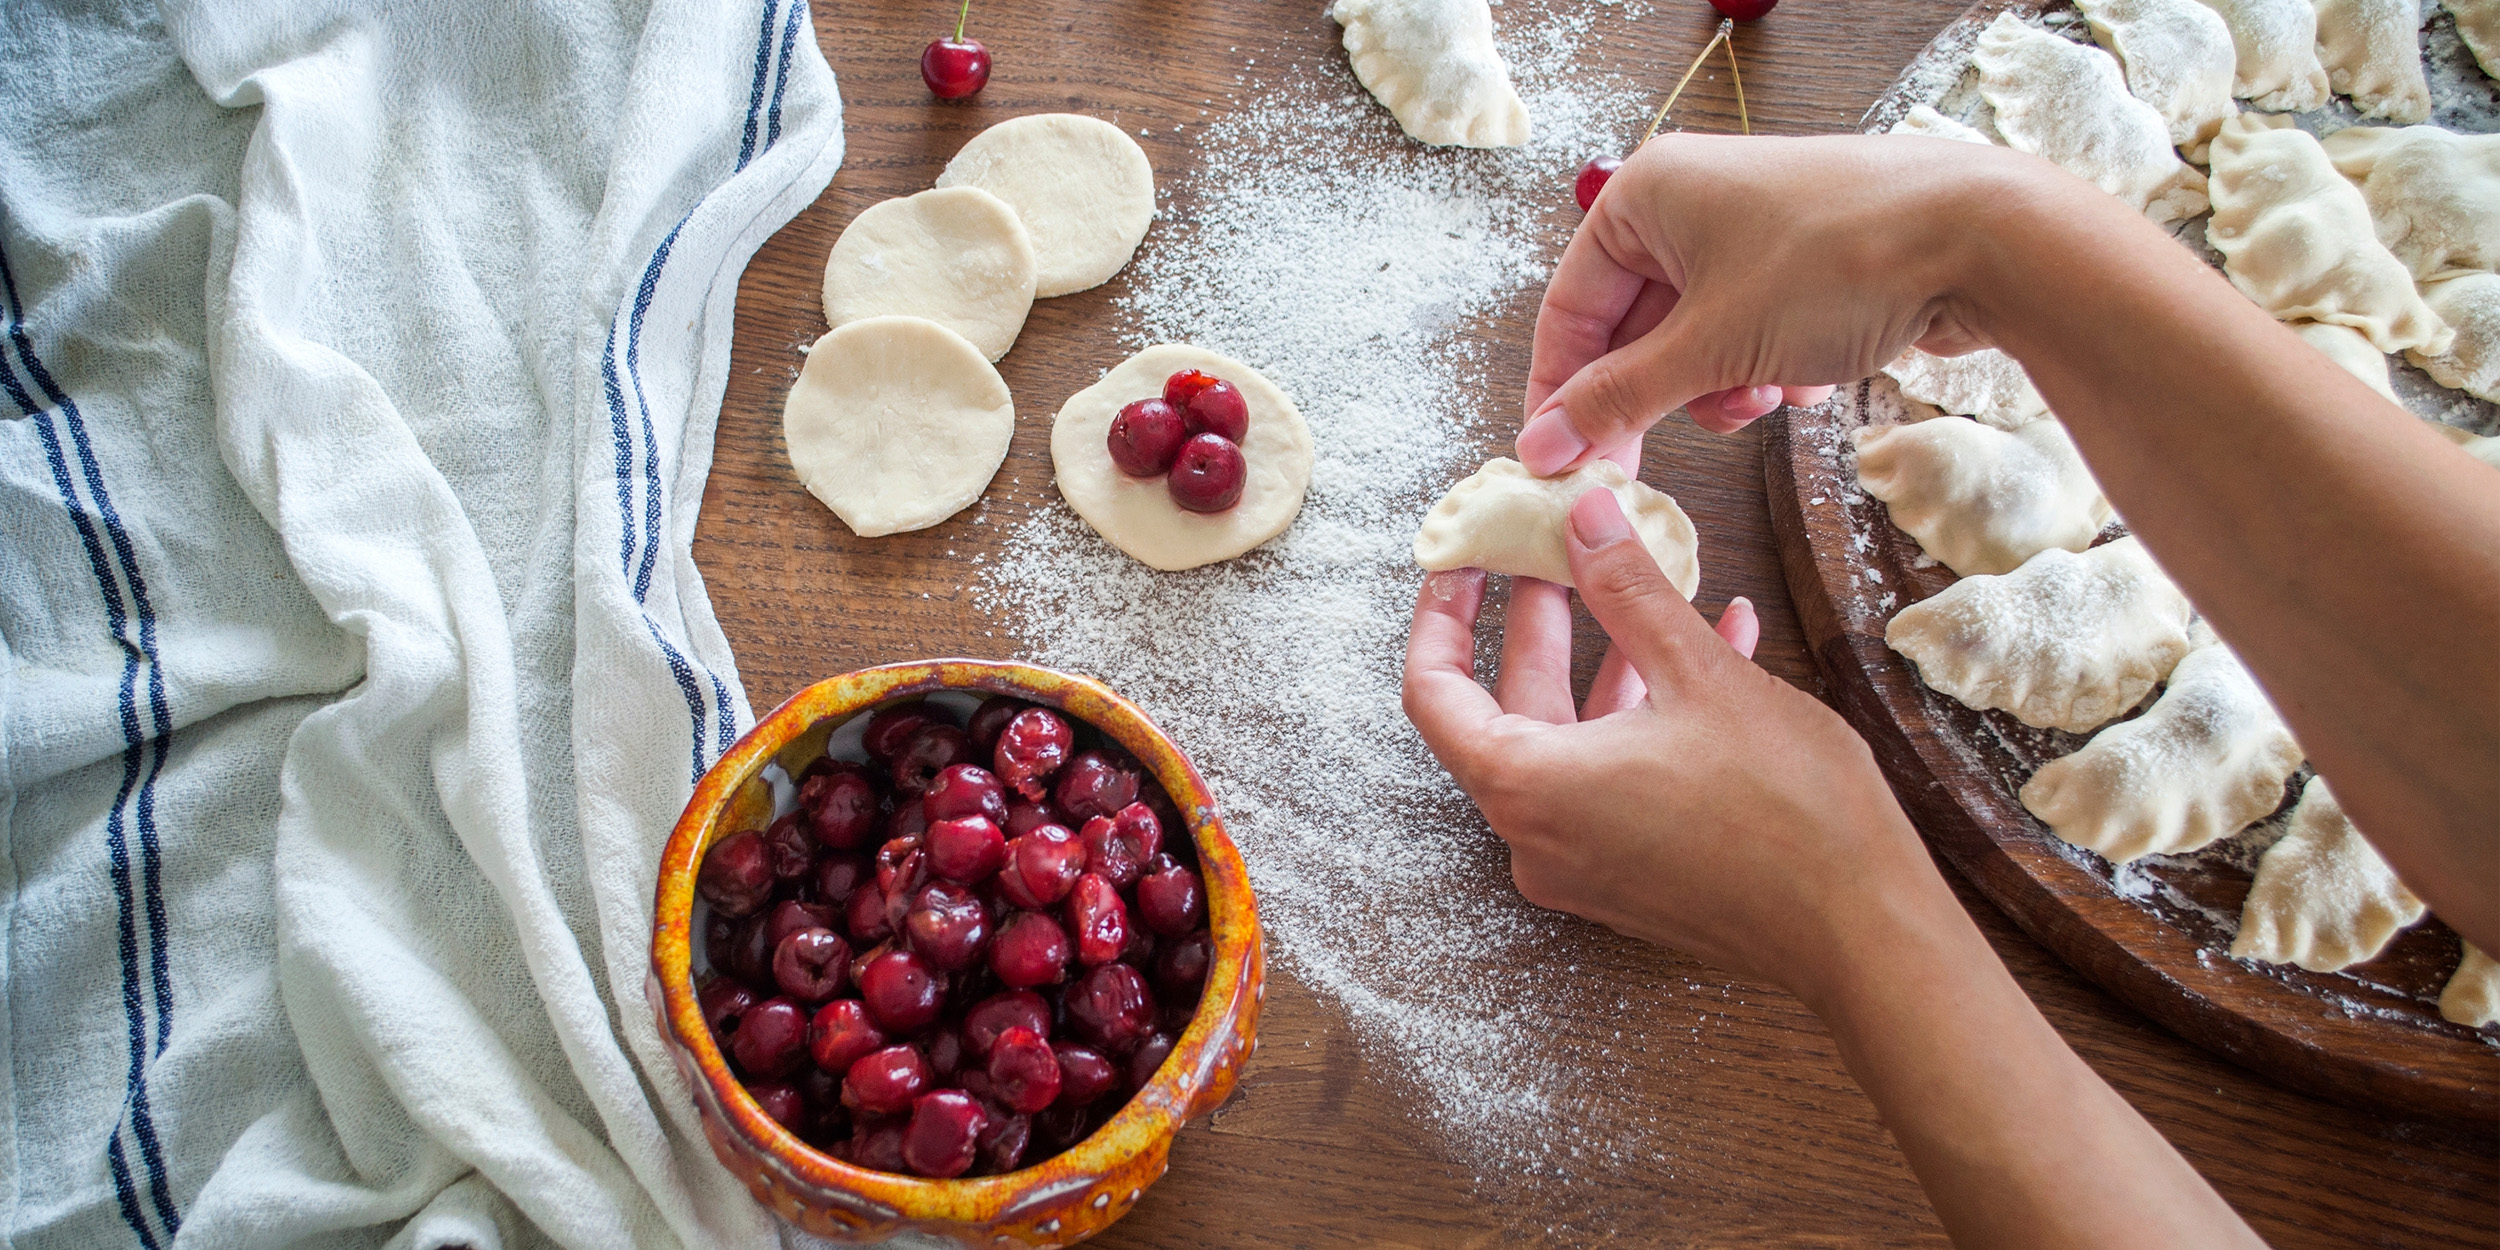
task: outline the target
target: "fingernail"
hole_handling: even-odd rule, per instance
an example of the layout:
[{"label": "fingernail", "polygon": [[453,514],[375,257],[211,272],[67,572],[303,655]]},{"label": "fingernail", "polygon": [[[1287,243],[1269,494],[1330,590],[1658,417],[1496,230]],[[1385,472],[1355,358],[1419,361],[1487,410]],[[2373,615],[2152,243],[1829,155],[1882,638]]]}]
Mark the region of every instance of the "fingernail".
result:
[{"label": "fingernail", "polygon": [[1517,440],[1516,447],[1522,463],[1531,473],[1540,476],[1549,476],[1562,470],[1588,450],[1591,444],[1571,425],[1563,408],[1555,407],[1535,417],[1523,429]]},{"label": "fingernail", "polygon": [[1485,576],[1483,569],[1461,568],[1427,574],[1424,592],[1435,601],[1445,603],[1458,599],[1481,584]]},{"label": "fingernail", "polygon": [[1774,410],[1781,406],[1783,398],[1782,388],[1778,386],[1755,386],[1748,388],[1747,397],[1754,406],[1767,411]]},{"label": "fingernail", "polygon": [[1571,527],[1582,546],[1594,550],[1628,539],[1633,535],[1630,525],[1613,493],[1606,488],[1598,487],[1585,492],[1574,504],[1570,512]]}]

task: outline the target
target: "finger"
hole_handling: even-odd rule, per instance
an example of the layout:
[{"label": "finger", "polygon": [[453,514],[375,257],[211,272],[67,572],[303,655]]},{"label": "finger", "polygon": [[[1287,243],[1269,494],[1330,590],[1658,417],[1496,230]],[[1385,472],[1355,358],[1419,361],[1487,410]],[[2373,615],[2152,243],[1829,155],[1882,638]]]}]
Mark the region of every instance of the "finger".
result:
[{"label": "finger", "polygon": [[1428,746],[1455,777],[1460,775],[1469,744],[1481,738],[1483,726],[1501,713],[1497,702],[1473,679],[1474,624],[1484,596],[1485,575],[1481,570],[1464,569],[1428,574],[1419,592],[1405,663],[1403,697],[1406,714]]},{"label": "finger", "polygon": [[1697,425],[1717,433],[1731,433],[1777,409],[1782,403],[1782,388],[1778,386],[1751,386],[1719,391],[1698,398],[1686,404],[1686,410]]},{"label": "finger", "polygon": [[1637,479],[1640,475],[1641,461],[1644,449],[1644,437],[1636,436],[1606,453],[1604,458],[1612,461],[1622,468],[1628,477]]},{"label": "finger", "polygon": [[1760,622],[1755,609],[1747,598],[1739,596],[1729,600],[1713,630],[1739,654],[1749,659],[1754,655],[1760,636]]},{"label": "finger", "polygon": [[1618,261],[1605,247],[1597,230],[1585,223],[1565,249],[1541,301],[1533,341],[1525,412],[1531,415],[1541,408],[1552,391],[1586,364],[1612,350],[1615,333],[1644,295],[1649,279]]},{"label": "finger", "polygon": [[1581,712],[1581,720],[1592,720],[1637,706],[1647,697],[1647,686],[1621,649],[1610,644],[1601,662]]},{"label": "finger", "polygon": [[[1610,337],[1606,350],[1610,351],[1637,340],[1651,332],[1671,311],[1680,297],[1675,288],[1661,281],[1646,281]],[[1531,401],[1531,410],[1544,399],[1544,395],[1534,395]],[[1546,389],[1548,394],[1554,388],[1550,385]]]},{"label": "finger", "polygon": [[1709,356],[1693,339],[1699,321],[1688,299],[1681,302],[1649,335],[1588,362],[1553,391],[1523,429],[1517,444],[1522,462],[1532,473],[1547,477],[1585,459],[1592,449],[1601,455],[1646,430],[1661,417],[1720,386]]},{"label": "finger", "polygon": [[1595,487],[1579,497],[1570,511],[1566,544],[1576,588],[1594,616],[1652,692],[1672,691],[1682,676],[1699,665],[1702,646],[1714,652],[1725,646],[1667,578],[1639,541],[1611,491]]},{"label": "finger", "polygon": [[1514,577],[1506,610],[1503,651],[1493,697],[1503,711],[1549,723],[1568,724],[1574,720],[1570,686],[1572,621],[1567,588],[1534,578]]},{"label": "finger", "polygon": [[1783,386],[1785,406],[1807,408],[1822,404],[1838,389],[1832,385],[1811,386]]}]

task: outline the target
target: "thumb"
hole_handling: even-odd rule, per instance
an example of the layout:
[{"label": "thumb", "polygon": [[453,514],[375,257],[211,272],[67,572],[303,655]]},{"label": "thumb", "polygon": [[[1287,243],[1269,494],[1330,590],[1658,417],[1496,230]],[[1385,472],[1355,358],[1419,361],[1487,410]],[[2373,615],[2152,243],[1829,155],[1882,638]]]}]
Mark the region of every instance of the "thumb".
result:
[{"label": "thumb", "polygon": [[1644,432],[1664,415],[1723,385],[1694,367],[1701,354],[1691,349],[1689,328],[1695,321],[1689,302],[1681,305],[1648,334],[1588,362],[1550,394],[1522,430],[1516,445],[1522,464],[1538,476],[1550,476],[1593,454],[1604,456]]},{"label": "thumb", "polygon": [[1575,586],[1589,610],[1623,656],[1653,692],[1674,690],[1704,656],[1730,647],[1677,591],[1638,539],[1612,491],[1599,486],[1582,494],[1570,510],[1566,547]]}]

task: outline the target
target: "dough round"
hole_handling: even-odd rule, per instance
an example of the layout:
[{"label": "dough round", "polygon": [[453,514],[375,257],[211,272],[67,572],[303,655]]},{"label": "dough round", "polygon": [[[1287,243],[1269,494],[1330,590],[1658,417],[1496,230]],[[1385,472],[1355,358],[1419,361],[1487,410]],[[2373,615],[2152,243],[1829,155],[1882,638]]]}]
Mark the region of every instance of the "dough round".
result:
[{"label": "dough round", "polygon": [[1047,298],[1085,290],[1107,281],[1125,265],[1144,236],[1154,212],[1153,168],[1139,144],[1116,126],[1085,115],[1057,113],[1022,116],[991,126],[965,144],[935,182],[939,188],[973,186],[990,192],[1014,208],[1029,232],[1038,267],[1035,297]]},{"label": "dough round", "polygon": [[[1177,571],[1227,559],[1252,549],[1288,528],[1301,508],[1313,466],[1313,446],[1307,425],[1288,396],[1250,367],[1222,355],[1186,344],[1161,344],[1139,352],[1066,401],[1053,424],[1052,451],[1057,485],[1070,507],[1116,548],[1157,569]],[[1110,459],[1106,441],[1111,421],[1126,403],[1159,395],[1169,374],[1195,368],[1233,383],[1247,400],[1250,424],[1242,448],[1247,467],[1244,488],[1237,505],[1221,513],[1203,514],[1182,509],[1171,500],[1164,477],[1134,478],[1121,471]]]},{"label": "dough round", "polygon": [[805,487],[862,537],[929,528],[979,498],[1005,457],[1015,422],[1009,389],[979,349],[955,332],[925,318],[885,315],[838,327],[815,342],[784,407],[784,433],[793,466]]},{"label": "dough round", "polygon": [[878,202],[857,215],[834,243],[826,263],[822,293],[828,322],[834,328],[872,317],[895,315],[924,317],[960,334],[993,361],[1011,349],[1034,300],[1037,268],[1030,236],[1015,209],[988,191],[963,185]]}]

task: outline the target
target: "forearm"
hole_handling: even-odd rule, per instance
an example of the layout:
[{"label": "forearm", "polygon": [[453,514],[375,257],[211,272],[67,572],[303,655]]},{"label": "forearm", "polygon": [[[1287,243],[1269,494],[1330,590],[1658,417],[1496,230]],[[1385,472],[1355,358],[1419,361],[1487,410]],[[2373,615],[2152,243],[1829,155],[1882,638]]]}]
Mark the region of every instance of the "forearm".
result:
[{"label": "forearm", "polygon": [[1833,1032],[1847,1066],[1875,1103],[1958,1247],[2247,1246],[2262,1244],[2152,1127],[2077,1058],[2033,1007],[1938,879],[1930,890],[1890,892],[1877,915],[1853,921],[1860,930],[1838,953],[1823,982],[1801,991]]},{"label": "forearm", "polygon": [[2490,469],[2458,454],[2421,423],[2303,344],[2195,257],[2109,197],[2074,197],[2052,182],[2012,182],[1974,211],[1952,298],[1959,316],[2018,358],[2073,436],[2113,505],[2268,689],[2310,758],[2399,873],[2453,925],[2486,947],[2500,940],[2500,842],[2491,818],[2500,808],[2500,495]]}]

